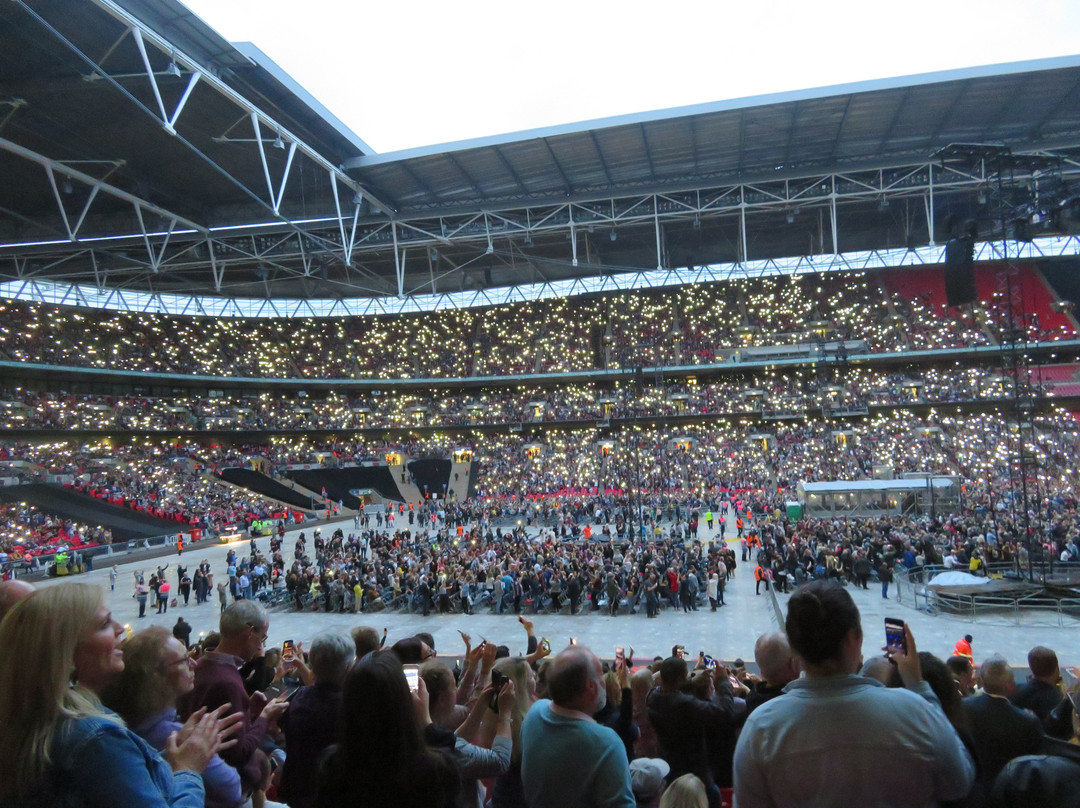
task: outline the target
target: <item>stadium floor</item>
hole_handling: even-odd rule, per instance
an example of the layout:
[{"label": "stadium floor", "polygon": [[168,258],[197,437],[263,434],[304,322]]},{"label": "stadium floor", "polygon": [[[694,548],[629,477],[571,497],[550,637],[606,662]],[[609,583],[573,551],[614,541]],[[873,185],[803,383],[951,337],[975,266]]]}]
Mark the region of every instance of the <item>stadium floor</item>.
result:
[{"label": "stadium floor", "polygon": [[[740,657],[752,663],[755,638],[778,627],[769,596],[755,596],[751,566],[740,565],[735,578],[728,582],[725,597],[728,605],[713,614],[708,607],[688,614],[666,608],[657,619],[647,620],[642,606],[636,615],[539,615],[532,617],[536,636],[548,638],[555,652],[564,647],[572,636],[604,658],[612,658],[616,644],[634,648],[636,661],[669,654],[674,643],[682,644],[693,657],[701,650],[727,660]],[[1076,626],[1020,626],[968,621],[954,617],[928,615],[881,596],[880,586],[872,583],[869,591],[849,588],[861,612],[864,632],[863,655],[877,655],[884,641],[883,618],[900,617],[911,625],[918,648],[944,658],[950,654],[957,639],[970,632],[977,661],[994,652],[1004,655],[1013,667],[1025,668],[1027,651],[1036,644],[1055,648],[1062,665],[1080,665],[1080,648],[1074,643]],[[390,642],[425,630],[434,636],[440,656],[458,655],[464,650],[457,630],[468,632],[476,643],[481,638],[509,646],[514,654],[524,650],[525,635],[513,614],[496,615],[485,612],[470,615],[423,615],[382,612],[369,615],[280,612],[272,613],[267,647],[281,644],[286,638],[306,642],[325,629],[347,630],[357,624],[389,629]],[[142,569],[148,577],[158,564],[169,563],[168,573],[174,596],[178,594],[175,576],[176,554],[165,558],[119,563],[116,591],[109,593],[109,604],[117,620],[137,630],[148,625],[173,626],[180,615],[193,627],[192,639],[217,628],[219,609],[216,591],[207,604],[196,606],[193,594],[189,606],[177,605],[160,616],[148,603],[147,616],[139,620],[137,603],[132,596],[134,571]],[[223,574],[229,545],[246,554],[247,540],[230,545],[204,543],[184,549],[183,561],[191,569],[207,558],[218,581]],[[36,585],[47,586],[67,580],[94,582],[109,590],[108,565],[99,558],[96,569],[75,579],[50,579]],[[287,533],[285,547],[291,549],[300,528]],[[346,532],[352,529],[352,518],[340,522]],[[268,550],[268,538],[259,539],[262,550]],[[787,595],[777,595],[782,609]]]}]

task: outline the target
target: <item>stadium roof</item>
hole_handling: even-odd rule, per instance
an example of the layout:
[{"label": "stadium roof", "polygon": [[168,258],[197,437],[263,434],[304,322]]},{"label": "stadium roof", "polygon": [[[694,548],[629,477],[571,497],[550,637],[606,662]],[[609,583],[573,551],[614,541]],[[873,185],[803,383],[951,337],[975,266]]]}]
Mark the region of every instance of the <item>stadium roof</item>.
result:
[{"label": "stadium roof", "polygon": [[950,143],[1003,143],[1017,150],[1052,150],[1075,147],[1080,126],[1080,55],[947,71],[781,93],[633,114],[390,153],[361,155],[346,162],[348,170],[403,212],[435,207],[517,204],[522,200],[585,199],[617,193],[695,189],[705,183],[756,182],[920,162]]},{"label": "stadium roof", "polygon": [[[0,6],[0,177],[0,295],[47,299],[41,290],[83,287],[70,303],[96,291],[110,301],[119,289],[164,310],[192,296],[232,299],[313,301],[312,310],[328,310],[334,301],[366,301],[380,311],[415,305],[422,298],[435,306],[508,299],[637,284],[645,273],[724,267],[729,274],[787,261],[846,267],[850,254],[901,255],[897,263],[933,260],[950,234],[948,222],[978,218],[983,240],[1061,235],[1049,206],[1075,196],[1080,155],[1080,56],[1000,65],[794,92],[605,119],[379,155],[252,44],[229,44],[177,0],[13,0]],[[934,152],[957,143],[981,144],[946,160]],[[994,162],[998,145],[1011,151],[1010,163]],[[1020,232],[1020,222],[1041,223],[1035,232]]]}]

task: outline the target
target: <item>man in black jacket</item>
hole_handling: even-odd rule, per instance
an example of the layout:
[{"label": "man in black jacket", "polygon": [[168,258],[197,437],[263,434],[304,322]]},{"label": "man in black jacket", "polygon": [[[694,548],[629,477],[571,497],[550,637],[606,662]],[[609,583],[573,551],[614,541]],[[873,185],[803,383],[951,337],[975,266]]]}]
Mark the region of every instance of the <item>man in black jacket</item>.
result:
[{"label": "man in black jacket", "polygon": [[1010,760],[1019,756],[1038,754],[1043,746],[1043,733],[1041,721],[1035,716],[1016,707],[1008,701],[1014,687],[1013,673],[1006,660],[999,656],[993,656],[981,664],[980,672],[983,694],[962,700],[962,707],[967,718],[975,747],[977,767],[977,776],[972,795],[972,805],[985,805],[995,778]]},{"label": "man in black jacket", "polygon": [[173,636],[185,645],[185,649],[190,649],[190,643],[191,625],[186,622],[181,616],[172,630]]},{"label": "man in black jacket", "polygon": [[706,702],[684,691],[689,683],[689,672],[686,661],[678,656],[673,656],[660,663],[661,684],[648,695],[646,705],[650,721],[656,733],[661,756],[670,766],[669,782],[684,774],[693,773],[705,784],[711,808],[720,808],[719,792],[709,762],[710,758],[707,739],[728,736],[733,745],[736,729],[735,706],[727,668],[719,665],[709,671],[702,671],[699,675],[712,676],[716,687],[712,699]]},{"label": "man in black jacket", "polygon": [[1059,686],[1061,677],[1057,655],[1052,649],[1042,646],[1035,646],[1028,652],[1028,663],[1032,674],[1027,683],[1017,686],[1010,699],[1016,707],[1029,710],[1043,721],[1060,704],[1065,696]]}]

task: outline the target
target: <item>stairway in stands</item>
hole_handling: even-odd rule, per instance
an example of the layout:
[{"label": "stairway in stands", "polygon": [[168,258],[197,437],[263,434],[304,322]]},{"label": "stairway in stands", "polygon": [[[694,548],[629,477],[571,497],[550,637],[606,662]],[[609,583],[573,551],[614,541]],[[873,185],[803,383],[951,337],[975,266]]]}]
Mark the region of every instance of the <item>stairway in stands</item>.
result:
[{"label": "stairway in stands", "polygon": [[417,505],[421,504],[424,500],[421,492],[413,482],[407,468],[409,461],[409,457],[403,457],[404,465],[393,465],[389,466],[390,471],[401,495],[406,503]]},{"label": "stairway in stands", "polygon": [[448,496],[452,502],[461,502],[468,498],[469,493],[470,481],[471,463],[452,462],[448,485]]}]

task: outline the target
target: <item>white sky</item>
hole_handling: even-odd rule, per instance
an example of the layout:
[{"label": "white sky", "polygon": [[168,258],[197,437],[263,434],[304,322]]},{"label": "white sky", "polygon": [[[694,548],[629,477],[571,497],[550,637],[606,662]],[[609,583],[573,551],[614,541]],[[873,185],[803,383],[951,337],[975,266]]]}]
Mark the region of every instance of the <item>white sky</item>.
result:
[{"label": "white sky", "polygon": [[230,41],[252,41],[379,153],[595,118],[684,105],[937,70],[1080,53],[1080,1],[1071,0],[906,0],[900,3],[845,0],[776,0],[753,3],[730,0],[657,2],[594,0],[463,0],[455,3],[420,0],[374,3],[339,0],[184,0],[188,6]]}]

